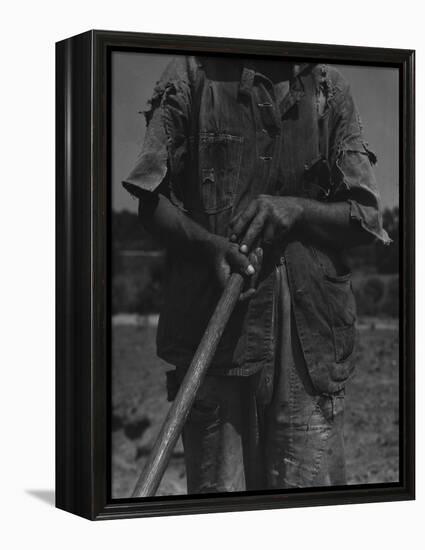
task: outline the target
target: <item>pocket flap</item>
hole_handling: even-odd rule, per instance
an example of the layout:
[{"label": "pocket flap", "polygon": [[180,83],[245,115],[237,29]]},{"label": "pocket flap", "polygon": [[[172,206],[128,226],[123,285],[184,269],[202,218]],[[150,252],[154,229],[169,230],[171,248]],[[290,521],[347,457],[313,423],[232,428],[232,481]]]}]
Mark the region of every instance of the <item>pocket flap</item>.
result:
[{"label": "pocket flap", "polygon": [[224,133],[217,133],[201,132],[199,138],[199,163],[200,191],[201,203],[205,212],[211,214],[219,212],[232,207],[233,205],[238,182],[241,163],[243,138]]},{"label": "pocket flap", "polygon": [[356,331],[355,330],[355,325],[340,327],[333,327],[334,336],[335,342],[335,352],[336,362],[341,363],[348,359],[353,352],[354,348]]}]

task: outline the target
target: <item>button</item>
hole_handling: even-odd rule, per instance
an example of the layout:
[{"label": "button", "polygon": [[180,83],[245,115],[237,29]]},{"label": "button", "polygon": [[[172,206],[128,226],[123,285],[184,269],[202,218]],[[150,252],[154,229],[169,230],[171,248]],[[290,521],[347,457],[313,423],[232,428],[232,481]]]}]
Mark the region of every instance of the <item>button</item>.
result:
[{"label": "button", "polygon": [[267,129],[263,128],[261,131],[263,132],[261,133],[267,134],[268,134],[268,133]]}]

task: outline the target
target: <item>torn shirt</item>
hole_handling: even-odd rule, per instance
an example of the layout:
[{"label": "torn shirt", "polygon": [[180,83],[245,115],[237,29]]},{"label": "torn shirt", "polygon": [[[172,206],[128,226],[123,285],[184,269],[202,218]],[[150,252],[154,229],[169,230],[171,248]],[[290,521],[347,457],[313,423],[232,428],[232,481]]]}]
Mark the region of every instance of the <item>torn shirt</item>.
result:
[{"label": "torn shirt", "polygon": [[[143,146],[134,168],[123,183],[127,190],[142,199],[147,194],[161,190],[179,208],[194,220],[215,234],[228,237],[230,219],[260,194],[296,196],[331,202],[348,201],[352,222],[361,230],[384,242],[390,241],[382,225],[379,195],[372,168],[376,158],[365,141],[358,113],[348,85],[337,70],[330,66],[275,62],[273,70],[279,76],[272,81],[252,61],[226,58],[200,58],[180,56],[172,62],[157,85],[146,113],[148,126]],[[313,382],[324,391],[338,391],[352,371],[355,309],[350,280],[340,254],[300,240],[293,240],[275,256],[266,258],[257,293],[248,303],[238,306],[226,329],[211,369],[232,374],[248,375],[272,364],[274,359],[274,342],[276,267],[284,257],[287,267],[298,334]],[[158,330],[158,353],[165,360],[180,366],[189,364],[219,296],[219,291],[204,265],[176,257],[170,250],[165,299]]]}]

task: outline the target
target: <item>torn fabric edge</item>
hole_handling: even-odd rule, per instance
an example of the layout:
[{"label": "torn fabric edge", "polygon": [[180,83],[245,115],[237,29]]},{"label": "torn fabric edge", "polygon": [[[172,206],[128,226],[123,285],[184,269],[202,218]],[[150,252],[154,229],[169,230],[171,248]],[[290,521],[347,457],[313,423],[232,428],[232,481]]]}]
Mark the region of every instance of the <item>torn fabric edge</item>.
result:
[{"label": "torn fabric edge", "polygon": [[335,164],[340,176],[342,185],[343,184],[347,192],[360,191],[367,193],[373,204],[363,204],[354,199],[346,199],[350,206],[350,219],[360,224],[363,230],[364,230],[386,245],[390,244],[392,240],[382,225],[382,217],[380,213],[378,190],[361,180],[362,172],[355,173],[356,185],[352,182],[354,175],[346,172],[351,166],[344,166],[345,155],[352,153],[361,155],[367,158],[371,166],[377,163],[377,158],[375,154],[369,147],[367,143],[361,138],[361,134],[351,136],[338,146]]},{"label": "torn fabric edge", "polygon": [[316,107],[319,118],[323,119],[327,116],[338,95],[343,91],[341,87],[330,75],[330,69],[329,65],[321,63],[316,65],[314,73],[315,83]]},{"label": "torn fabric edge", "polygon": [[157,85],[151,104],[152,109],[149,114],[145,111],[147,126],[146,132],[141,152],[138,157],[134,167],[126,179],[122,183],[123,186],[129,193],[138,198],[142,198],[148,193],[152,193],[156,191],[167,176],[169,155],[167,144],[168,137],[165,130],[162,110],[164,105],[162,105],[165,89],[161,89],[159,93]]},{"label": "torn fabric edge", "polygon": [[[375,207],[360,206],[357,201],[351,199],[347,201],[350,207],[350,219],[361,225],[362,229],[375,237],[385,245],[389,245],[393,242],[386,230],[382,226],[381,215],[376,211]],[[365,209],[374,209],[373,217],[377,220],[376,225],[379,227],[374,227],[366,220]]]},{"label": "torn fabric edge", "polygon": [[122,181],[123,187],[132,195],[138,198],[140,198],[146,195],[146,193],[153,193],[157,191],[159,187],[166,177],[168,172],[167,161],[167,157],[158,159],[156,156],[150,153],[143,153],[137,162],[135,167],[126,179]]}]

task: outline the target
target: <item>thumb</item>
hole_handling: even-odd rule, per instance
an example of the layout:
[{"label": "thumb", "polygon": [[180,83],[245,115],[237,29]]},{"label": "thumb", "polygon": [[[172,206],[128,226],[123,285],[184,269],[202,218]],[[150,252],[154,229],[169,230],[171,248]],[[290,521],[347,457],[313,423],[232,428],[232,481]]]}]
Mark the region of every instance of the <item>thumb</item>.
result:
[{"label": "thumb", "polygon": [[232,270],[241,273],[242,275],[251,277],[255,272],[255,268],[252,262],[243,254],[237,252],[234,256],[232,260]]},{"label": "thumb", "polygon": [[220,286],[220,287],[224,288],[229,278],[231,273],[231,269],[229,264],[223,259],[216,266],[216,274],[217,280]]}]

